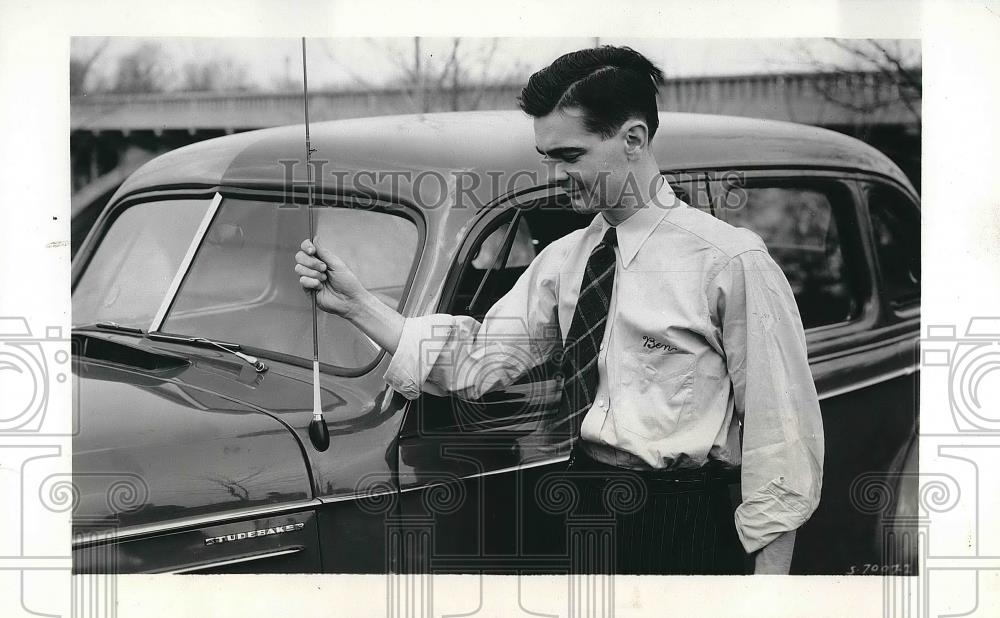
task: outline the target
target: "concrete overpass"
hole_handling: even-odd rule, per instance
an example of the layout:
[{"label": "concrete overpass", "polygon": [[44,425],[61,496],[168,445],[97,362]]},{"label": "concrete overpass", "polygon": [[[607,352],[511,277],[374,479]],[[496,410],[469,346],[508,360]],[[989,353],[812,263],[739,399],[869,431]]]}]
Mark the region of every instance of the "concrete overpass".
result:
[{"label": "concrete overpass", "polygon": [[[842,126],[868,124],[913,125],[918,121],[894,83],[874,73],[836,74],[815,73],[670,79],[661,89],[661,108],[667,110],[767,118],[823,126]],[[71,130],[91,133],[148,131],[158,136],[167,131],[214,131],[233,132],[302,122],[302,93],[220,93],[210,92],[127,95],[93,95],[73,98],[71,109]],[[310,116],[314,121],[413,112],[420,108],[415,91],[392,88],[380,90],[347,90],[310,92]],[[427,111],[445,111],[451,109],[513,109],[521,84],[472,87],[429,93]]]},{"label": "concrete overpass", "polygon": [[[229,133],[302,122],[302,97],[299,91],[284,93],[169,93],[126,95],[100,94],[71,98],[71,142],[75,215],[99,202],[121,175],[128,173],[151,155],[193,142]],[[919,187],[919,102],[884,75],[860,73],[807,73],[674,78],[667,81],[660,89],[660,106],[663,110],[731,115],[783,120],[825,127],[854,135],[880,148],[899,163]],[[423,94],[407,89],[312,91],[310,95],[310,119],[316,121],[391,114],[472,109],[514,109],[521,84],[500,85],[429,91]]]}]

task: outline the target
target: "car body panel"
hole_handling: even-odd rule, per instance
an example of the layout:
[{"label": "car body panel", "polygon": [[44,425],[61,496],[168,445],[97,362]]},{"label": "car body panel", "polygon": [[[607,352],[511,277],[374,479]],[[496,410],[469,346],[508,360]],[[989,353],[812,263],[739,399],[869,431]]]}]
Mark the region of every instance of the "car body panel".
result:
[{"label": "car body panel", "polygon": [[[545,169],[535,151],[531,120],[519,111],[497,111],[393,116],[320,122],[310,125],[315,161],[327,161],[322,170],[443,171],[462,170],[480,174],[495,170],[510,175],[522,170],[536,173],[538,179],[545,179]],[[783,166],[869,170],[910,186],[906,178],[887,157],[875,149],[842,134],[819,128],[784,122],[725,116],[660,112],[660,126],[652,144],[658,162],[663,169],[680,170]],[[145,164],[122,185],[112,201],[149,187],[187,185],[283,186],[288,184],[288,167],[280,161],[297,161],[303,164],[291,165],[294,180],[303,184],[307,179],[304,158],[304,126],[296,125],[227,136],[182,147]],[[401,184],[399,197],[418,203],[417,196]],[[482,139],[493,138],[485,149]],[[493,187],[483,183],[483,191]]]},{"label": "car body panel", "polygon": [[73,550],[74,573],[197,573],[201,574],[224,573],[314,573],[322,570],[321,552],[318,537],[316,513],[310,509],[234,521],[220,522],[195,528],[186,528],[142,535],[131,535],[112,545],[96,542],[112,532],[108,531],[96,532],[88,536],[89,543],[78,543]]},{"label": "car body panel", "polygon": [[[91,522],[113,521],[118,527],[140,526],[179,518],[309,499],[313,497],[302,449],[286,427],[268,415],[212,391],[188,389],[180,376],[195,369],[191,366],[156,372],[84,357],[74,365],[78,399],[89,410],[74,441],[74,469],[80,496],[75,515]],[[128,509],[114,509],[114,485],[124,481],[133,491]]]}]

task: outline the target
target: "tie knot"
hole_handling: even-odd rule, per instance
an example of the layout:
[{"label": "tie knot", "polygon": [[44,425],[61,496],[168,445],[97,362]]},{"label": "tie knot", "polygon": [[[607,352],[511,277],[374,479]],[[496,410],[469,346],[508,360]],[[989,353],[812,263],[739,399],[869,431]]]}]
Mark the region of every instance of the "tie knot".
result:
[{"label": "tie knot", "polygon": [[617,236],[615,227],[610,227],[606,232],[604,236],[601,244],[608,245],[612,247],[617,246]]}]

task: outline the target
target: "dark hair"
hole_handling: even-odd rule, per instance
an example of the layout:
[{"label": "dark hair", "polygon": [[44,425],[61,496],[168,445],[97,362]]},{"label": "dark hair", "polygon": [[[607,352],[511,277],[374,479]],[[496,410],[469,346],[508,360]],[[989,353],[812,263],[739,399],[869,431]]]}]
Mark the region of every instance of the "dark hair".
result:
[{"label": "dark hair", "polygon": [[663,83],[662,71],[641,54],[628,47],[602,46],[572,52],[559,57],[547,67],[532,74],[517,100],[519,107],[532,117],[544,117],[556,109],[579,107],[584,113],[584,124],[588,131],[600,135],[605,139],[612,137],[629,118],[638,117],[646,122],[651,140],[658,127],[656,101],[657,85]]}]

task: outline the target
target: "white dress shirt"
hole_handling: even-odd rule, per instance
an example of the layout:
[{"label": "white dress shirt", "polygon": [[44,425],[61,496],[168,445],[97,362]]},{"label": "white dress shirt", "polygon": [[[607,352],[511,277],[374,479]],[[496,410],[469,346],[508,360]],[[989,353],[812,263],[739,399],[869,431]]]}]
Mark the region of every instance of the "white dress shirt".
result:
[{"label": "white dress shirt", "polygon": [[[609,316],[598,361],[599,383],[595,403],[582,420],[581,445],[595,459],[627,468],[699,467],[711,458],[741,466],[742,501],[735,514],[737,532],[748,554],[786,535],[773,549],[788,554],[770,558],[788,564],[795,530],[811,516],[820,498],[824,448],[820,409],[808,362],[804,333],[794,296],[786,279],[757,234],[730,225],[677,199],[665,181],[651,201],[617,226],[617,269]],[[422,391],[477,399],[487,392],[507,386],[559,349],[572,321],[585,264],[610,224],[599,214],[588,227],[554,241],[538,255],[510,291],[491,308],[481,324],[469,317],[438,314],[406,319],[398,347],[385,377],[391,387],[412,400]]]}]

